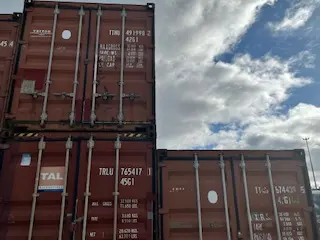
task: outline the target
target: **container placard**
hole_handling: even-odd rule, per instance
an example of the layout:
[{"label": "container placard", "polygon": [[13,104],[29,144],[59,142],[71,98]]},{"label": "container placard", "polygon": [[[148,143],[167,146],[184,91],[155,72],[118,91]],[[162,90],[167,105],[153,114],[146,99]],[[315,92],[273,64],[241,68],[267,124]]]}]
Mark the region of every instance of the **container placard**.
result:
[{"label": "container placard", "polygon": [[40,173],[40,177],[38,189],[39,192],[58,191],[63,191],[64,181],[64,167],[42,167]]}]

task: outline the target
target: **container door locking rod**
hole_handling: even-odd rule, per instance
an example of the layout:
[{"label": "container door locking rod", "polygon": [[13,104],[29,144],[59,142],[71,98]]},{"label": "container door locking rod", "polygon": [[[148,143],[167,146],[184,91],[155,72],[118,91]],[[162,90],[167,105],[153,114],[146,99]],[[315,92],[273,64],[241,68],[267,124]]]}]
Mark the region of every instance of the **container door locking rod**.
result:
[{"label": "container door locking rod", "polygon": [[123,95],[124,81],[124,58],[125,40],[125,23],[127,14],[125,9],[124,7],[121,14],[122,18],[122,29],[121,48],[121,66],[120,73],[119,92],[119,108],[118,119],[119,125],[122,125],[123,123],[124,118],[123,109],[123,101],[124,93]]},{"label": "container door locking rod", "polygon": [[52,30],[52,35],[50,48],[49,59],[47,74],[45,85],[45,91],[43,92],[39,92],[34,90],[31,92],[22,93],[25,94],[30,95],[34,98],[36,98],[39,96],[44,97],[42,109],[42,112],[40,118],[40,125],[43,126],[47,120],[48,117],[47,112],[47,108],[49,92],[49,88],[51,83],[51,76],[52,66],[53,56],[55,41],[56,31],[57,25],[58,15],[60,11],[57,4],[55,7],[54,14],[54,18]]},{"label": "container door locking rod", "polygon": [[41,137],[41,139],[38,145],[38,150],[37,166],[35,180],[34,187],[34,191],[32,197],[33,197],[31,213],[30,219],[28,236],[28,240],[30,240],[32,239],[34,223],[35,212],[37,199],[39,196],[38,190],[41,166],[43,152],[45,148],[46,145],[44,141],[44,137]]},{"label": "container door locking rod", "polygon": [[202,224],[201,209],[201,205],[200,190],[199,173],[199,167],[198,156],[195,152],[194,157],[194,162],[193,166],[195,170],[196,189],[196,200],[197,204],[198,220],[198,224],[199,240],[203,240],[203,231]]},{"label": "container door locking rod", "polygon": [[48,116],[46,110],[47,112],[47,105],[48,101],[49,89],[51,82],[51,75],[52,65],[53,55],[55,40],[56,31],[58,14],[60,13],[59,9],[57,4],[56,7],[54,11],[54,17],[53,30],[51,42],[49,60],[48,69],[47,73],[47,77],[45,86],[44,99],[43,104],[42,113],[40,117],[40,125],[43,126]]},{"label": "container door locking rod", "polygon": [[80,15],[79,22],[78,32],[77,47],[76,60],[74,77],[73,86],[73,91],[72,93],[62,92],[58,93],[54,93],[55,96],[60,96],[64,98],[69,97],[73,98],[72,99],[72,102],[71,111],[69,115],[69,123],[71,127],[74,124],[75,120],[75,112],[76,98],[78,83],[79,85],[78,79],[79,65],[80,53],[81,41],[81,37],[83,22],[83,17],[85,14],[85,13],[82,6],[79,12],[79,17]]},{"label": "container door locking rod", "polygon": [[223,189],[224,202],[225,212],[226,222],[227,234],[228,240],[231,240],[230,223],[228,207],[227,190],[226,184],[225,169],[225,164],[222,153],[220,156],[220,163],[221,173]]},{"label": "container door locking rod", "polygon": [[96,120],[95,107],[96,107],[97,87],[98,83],[97,79],[98,71],[98,65],[99,51],[99,47],[100,29],[102,12],[101,7],[100,5],[97,14],[97,25],[96,32],[95,51],[94,70],[94,74],[92,90],[92,100],[91,109],[90,120],[91,126],[93,126]]},{"label": "container door locking rod", "polygon": [[247,215],[249,231],[249,240],[253,240],[253,235],[252,220],[250,206],[250,202],[249,198],[248,189],[246,173],[246,166],[244,158],[244,156],[242,153],[241,157],[241,161],[240,166],[242,170],[243,182],[244,186],[245,196],[246,205]]},{"label": "container door locking rod", "polygon": [[117,139],[114,146],[115,146],[116,155],[115,172],[115,181],[114,194],[113,192],[114,198],[114,205],[113,230],[113,240],[117,240],[117,230],[118,212],[118,205],[119,187],[119,157],[121,147],[120,136],[118,133]]},{"label": "container door locking rod", "polygon": [[89,147],[88,157],[87,172],[86,183],[86,187],[84,195],[85,197],[84,211],[83,222],[82,236],[82,240],[86,240],[87,221],[88,215],[88,210],[89,196],[91,195],[90,190],[91,169],[92,158],[94,145],[95,145],[93,138],[93,136],[91,136],[87,144],[88,149]]},{"label": "container door locking rod", "polygon": [[68,196],[67,189],[68,172],[69,166],[70,154],[72,147],[72,143],[70,135],[66,143],[66,153],[65,160],[64,179],[63,191],[61,195],[62,197],[61,209],[60,216],[59,231],[59,235],[58,240],[62,240],[63,228],[64,217],[65,209],[66,197]]},{"label": "container door locking rod", "polygon": [[276,201],[274,186],[272,174],[272,169],[269,155],[266,155],[266,166],[268,170],[269,183],[270,185],[272,199],[274,214],[274,216],[276,224],[277,235],[277,239],[279,240],[283,239],[281,237],[281,231],[280,227],[278,211]]}]

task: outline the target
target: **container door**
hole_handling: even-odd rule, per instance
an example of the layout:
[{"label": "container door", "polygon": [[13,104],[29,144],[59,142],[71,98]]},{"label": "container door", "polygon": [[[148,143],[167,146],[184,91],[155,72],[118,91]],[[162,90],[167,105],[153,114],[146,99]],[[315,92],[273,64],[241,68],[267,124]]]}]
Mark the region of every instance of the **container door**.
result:
[{"label": "container door", "polygon": [[236,186],[240,220],[240,228],[243,239],[264,239],[307,240],[316,239],[314,233],[316,229],[311,217],[312,213],[312,203],[310,204],[306,193],[309,185],[306,173],[304,162],[299,159],[295,160],[289,150],[289,156],[281,156],[277,155],[265,156],[248,156],[242,155],[242,161],[235,161],[234,166],[236,167],[235,174],[235,180],[238,184]]},{"label": "container door", "polygon": [[91,35],[96,37],[95,41],[91,41],[91,49],[94,49],[91,55],[95,60],[91,66],[94,70],[94,74],[87,83],[86,90],[86,121],[90,121],[91,125],[98,124],[117,123],[121,125],[127,122],[143,124],[144,123],[150,124],[153,119],[154,97],[154,75],[153,71],[154,67],[153,24],[153,4],[149,4],[143,9],[139,8],[134,11],[134,7],[126,8],[115,10],[107,10],[99,9],[97,13],[93,14],[91,24],[92,26]]},{"label": "container door", "polygon": [[9,85],[11,81],[11,72],[12,72],[15,59],[15,55],[17,46],[17,42],[19,35],[19,29],[20,21],[19,19],[21,14],[15,14],[13,15],[0,15],[0,115],[0,123],[2,126],[2,121],[4,116],[5,110],[6,99],[8,96]]},{"label": "container door", "polygon": [[162,237],[164,240],[183,239],[188,240],[199,239],[208,240],[213,239],[226,240],[237,239],[237,233],[235,212],[232,188],[232,180],[229,161],[222,162],[216,161],[180,161],[168,160],[161,164],[162,178],[161,183],[162,197],[162,209],[159,211],[162,216]]},{"label": "container door", "polygon": [[63,141],[47,141],[41,137],[40,141],[34,142],[17,142],[10,145],[10,149],[5,151],[4,158],[4,165],[0,180],[0,195],[1,199],[0,208],[0,239],[5,240],[23,240],[27,239],[32,240],[48,239],[56,240],[69,239],[70,235],[70,227],[73,209],[73,194],[77,152],[77,145],[70,139]]},{"label": "container door", "polygon": [[78,211],[77,218],[82,219],[77,226],[77,232],[76,239],[139,239],[143,239],[148,240],[152,238],[152,219],[153,215],[152,206],[152,146],[145,142],[125,142],[120,140],[110,141],[96,140],[92,138],[87,142],[82,142],[82,149],[87,149],[86,154],[82,154],[78,187]]},{"label": "container door", "polygon": [[27,15],[19,65],[18,80],[15,86],[14,100],[12,111],[16,121],[20,124],[33,124],[32,129],[39,128],[39,123],[42,127],[49,123],[46,128],[61,128],[61,125],[53,125],[64,122],[67,126],[81,120],[82,96],[83,83],[85,78],[85,64],[87,49],[87,43],[89,24],[89,11],[85,11],[79,6],[72,9],[59,8],[59,5],[47,4],[51,7],[35,7],[28,10]]}]

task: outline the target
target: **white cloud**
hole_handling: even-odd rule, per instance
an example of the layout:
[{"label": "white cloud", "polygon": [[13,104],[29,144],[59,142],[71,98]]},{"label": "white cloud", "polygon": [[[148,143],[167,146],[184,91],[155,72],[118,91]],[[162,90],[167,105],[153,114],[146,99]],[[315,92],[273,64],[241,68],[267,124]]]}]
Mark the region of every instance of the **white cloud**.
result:
[{"label": "white cloud", "polygon": [[277,22],[270,23],[268,24],[271,29],[276,32],[287,31],[295,30],[305,25],[312,15],[314,11],[317,7],[319,3],[319,0],[297,0],[286,12],[284,17],[281,21]]},{"label": "white cloud", "polygon": [[[208,124],[213,123],[225,123],[240,122],[240,125],[250,124],[254,124],[258,118],[265,117],[269,120],[268,114],[278,109],[279,105],[288,98],[290,89],[294,87],[299,87],[311,83],[309,79],[296,77],[291,68],[291,62],[295,62],[293,57],[287,62],[283,62],[274,57],[268,56],[261,59],[253,59],[248,55],[243,55],[235,58],[231,64],[221,62],[206,64],[206,63],[194,65],[187,63],[176,63],[173,68],[166,66],[166,72],[171,72],[167,76],[168,84],[159,84],[158,93],[158,114],[159,146],[172,148],[179,147],[179,148],[200,145],[211,144],[218,136],[212,133],[209,129]],[[233,147],[237,138],[235,129],[231,135]]]}]

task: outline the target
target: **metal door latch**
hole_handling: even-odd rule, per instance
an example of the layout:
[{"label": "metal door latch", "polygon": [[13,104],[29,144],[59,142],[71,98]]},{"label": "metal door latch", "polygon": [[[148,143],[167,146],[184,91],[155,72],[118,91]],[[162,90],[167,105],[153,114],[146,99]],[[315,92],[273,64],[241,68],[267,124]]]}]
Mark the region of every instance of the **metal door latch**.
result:
[{"label": "metal door latch", "polygon": [[73,98],[71,97],[73,97],[73,93],[62,92],[60,93],[55,93],[52,95],[56,96],[60,96],[64,98],[69,97]]},{"label": "metal door latch", "polygon": [[136,100],[135,99],[140,97],[140,95],[135,93],[126,93],[128,94],[124,93],[123,93],[122,97],[125,98],[129,98],[127,99],[134,101],[132,100]]},{"label": "metal door latch", "polygon": [[102,93],[96,93],[95,96],[96,98],[100,97],[104,100],[108,100],[113,98],[114,96],[115,98],[115,94],[112,94],[107,91],[106,91]]},{"label": "metal door latch", "polygon": [[25,93],[23,94],[30,95],[34,98],[36,98],[34,99],[38,98],[38,96],[45,97],[45,92],[41,92],[33,91],[34,92]]}]

